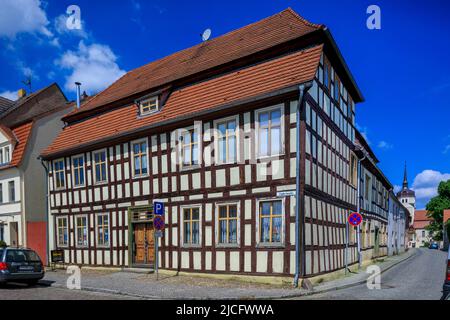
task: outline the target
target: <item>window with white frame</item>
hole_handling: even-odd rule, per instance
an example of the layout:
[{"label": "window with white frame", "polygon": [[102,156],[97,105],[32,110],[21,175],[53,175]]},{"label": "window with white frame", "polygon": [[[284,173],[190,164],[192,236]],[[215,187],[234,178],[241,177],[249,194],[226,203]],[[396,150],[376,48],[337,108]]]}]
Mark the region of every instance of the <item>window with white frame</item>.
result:
[{"label": "window with white frame", "polygon": [[142,176],[148,174],[148,165],[147,146],[147,142],[146,140],[143,140],[135,142],[132,143],[133,159],[133,170],[134,176]]},{"label": "window with white frame", "polygon": [[150,97],[152,98],[145,99],[139,102],[140,111],[140,115],[145,115],[153,113],[158,111],[159,109],[159,104],[158,97]]},{"label": "window with white frame", "polygon": [[88,231],[87,216],[77,216],[76,219],[76,245],[79,247],[84,247],[88,246]]},{"label": "window with white frame", "polygon": [[190,207],[188,208],[183,208],[183,241],[184,245],[196,245],[200,244],[200,207]]},{"label": "window with white frame", "polygon": [[219,204],[218,207],[218,244],[237,244],[238,226],[238,208],[237,204]]},{"label": "window with white frame", "polygon": [[66,217],[57,217],[56,222],[57,220],[57,245],[60,247],[68,246],[68,218]]},{"label": "window with white frame", "polygon": [[357,169],[358,161],[356,157],[352,152],[350,155],[350,174],[349,179],[352,186],[357,187]]},{"label": "window with white frame", "polygon": [[54,169],[55,185],[56,189],[64,188],[65,186],[65,170],[64,159],[62,159],[54,161]]},{"label": "window with white frame", "polygon": [[195,166],[199,164],[199,137],[198,130],[194,129],[187,130],[182,133],[181,140],[181,147],[182,163],[183,167],[188,167]]},{"label": "window with white frame", "polygon": [[15,187],[15,183],[14,181],[10,181],[8,182],[9,196],[9,202],[11,202],[11,203],[16,201]]},{"label": "window with white frame", "polygon": [[282,108],[278,107],[265,111],[261,111],[257,112],[258,132],[258,148],[259,156],[269,156],[278,155],[282,153],[282,134],[283,136],[282,127]]},{"label": "window with white frame", "polygon": [[236,118],[216,122],[216,136],[217,142],[216,147],[217,153],[217,163],[221,164],[228,163],[232,163],[236,162],[237,158],[237,122]]},{"label": "window with white frame", "polygon": [[110,242],[109,233],[109,215],[107,214],[98,214],[97,217],[97,245],[100,246],[109,246]]},{"label": "window with white frame", "polygon": [[106,167],[107,163],[106,158],[106,150],[102,150],[100,151],[94,152],[94,162],[95,182],[98,183],[102,183],[107,181],[107,171]]},{"label": "window with white frame", "polygon": [[281,200],[271,200],[269,201],[261,201],[259,204],[259,219],[260,241],[261,243],[272,244],[282,244],[282,230],[283,210],[282,208],[283,204]]},{"label": "window with white frame", "polygon": [[0,183],[0,204],[3,203],[3,185],[4,184]]},{"label": "window with white frame", "polygon": [[81,155],[80,156],[76,156],[72,158],[73,173],[74,185],[75,186],[83,186],[85,183],[84,157],[85,156]]}]

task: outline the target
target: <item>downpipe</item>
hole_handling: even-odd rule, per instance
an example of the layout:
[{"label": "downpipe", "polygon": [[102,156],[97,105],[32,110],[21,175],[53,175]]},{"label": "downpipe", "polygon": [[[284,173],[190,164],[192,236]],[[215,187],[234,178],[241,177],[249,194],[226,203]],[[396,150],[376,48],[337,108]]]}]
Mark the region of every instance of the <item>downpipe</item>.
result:
[{"label": "downpipe", "polygon": [[42,157],[37,158],[39,159],[45,171],[45,175],[46,175],[45,179],[46,197],[45,195],[46,202],[45,206],[46,208],[46,212],[45,216],[46,226],[46,264],[49,265],[50,263],[50,251],[49,230],[49,188],[48,184],[49,174],[49,168],[46,166]]}]

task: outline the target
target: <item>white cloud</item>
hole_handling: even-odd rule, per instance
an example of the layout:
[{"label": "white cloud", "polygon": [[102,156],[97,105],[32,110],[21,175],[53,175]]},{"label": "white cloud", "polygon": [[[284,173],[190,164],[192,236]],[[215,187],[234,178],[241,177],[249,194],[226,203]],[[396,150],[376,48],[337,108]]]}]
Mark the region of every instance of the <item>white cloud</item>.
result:
[{"label": "white cloud", "polygon": [[86,39],[89,37],[88,33],[86,32],[85,23],[82,19],[81,22],[81,29],[71,29],[67,28],[67,22],[68,16],[64,14],[62,14],[55,18],[53,24],[54,24],[54,28],[57,34],[62,35],[67,35],[71,36],[71,35],[79,37]]},{"label": "white cloud", "polygon": [[61,67],[70,70],[71,74],[66,79],[65,88],[71,91],[75,91],[75,82],[82,82],[82,90],[86,90],[91,94],[104,89],[109,85],[120,77],[126,73],[117,64],[117,58],[108,45],[97,44],[85,45],[83,41],[80,41],[77,51],[66,51],[56,63]]},{"label": "white cloud", "polygon": [[365,140],[366,140],[367,144],[371,145],[371,142],[368,137],[368,128],[366,127],[362,127],[356,123],[356,128],[361,134]]},{"label": "white cloud", "polygon": [[418,202],[424,205],[433,197],[437,195],[437,187],[441,181],[445,181],[450,179],[450,173],[442,173],[438,171],[432,170],[424,170],[416,176],[413,183],[412,188],[415,191]]},{"label": "white cloud", "polygon": [[20,33],[36,33],[51,37],[52,34],[47,27],[49,23],[45,12],[41,5],[42,4],[40,0],[2,0],[0,14],[0,37],[5,36],[3,37],[13,38]]},{"label": "white cloud", "polygon": [[443,151],[443,154],[447,154],[450,150],[450,144],[446,146],[445,147]]},{"label": "white cloud", "polygon": [[385,150],[388,150],[393,148],[393,145],[383,140],[378,143],[378,148]]},{"label": "white cloud", "polygon": [[402,186],[398,185],[394,185],[393,193],[394,192],[396,195],[402,188]]},{"label": "white cloud", "polygon": [[0,96],[8,99],[13,101],[17,100],[17,92],[11,91],[5,91],[0,93]]}]

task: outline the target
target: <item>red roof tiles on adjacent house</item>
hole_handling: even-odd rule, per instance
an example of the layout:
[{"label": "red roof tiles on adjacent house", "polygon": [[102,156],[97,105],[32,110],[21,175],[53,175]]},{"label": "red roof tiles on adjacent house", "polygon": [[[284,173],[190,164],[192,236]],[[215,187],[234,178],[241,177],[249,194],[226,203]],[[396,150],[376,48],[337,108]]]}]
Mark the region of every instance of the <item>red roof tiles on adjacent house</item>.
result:
[{"label": "red roof tiles on adjacent house", "polygon": [[414,223],[413,225],[414,229],[423,229],[428,225],[430,224],[433,219],[427,216],[427,210],[415,210],[414,217]]},{"label": "red roof tiles on adjacent house", "polygon": [[104,139],[114,139],[115,136],[140,129],[144,130],[148,127],[169,120],[175,120],[181,117],[193,116],[197,113],[220,107],[232,103],[238,103],[246,99],[256,97],[313,80],[322,54],[323,45],[301,51],[220,76],[207,81],[201,82],[173,92],[160,112],[141,118],[137,118],[137,105],[126,106],[67,126],[41,155],[45,156],[74,149],[80,146],[89,145]]},{"label": "red roof tiles on adjacent house", "polygon": [[443,217],[443,222],[446,223],[449,219],[450,221],[450,210],[444,210]]},{"label": "red roof tiles on adjacent house", "polygon": [[10,164],[6,165],[7,166],[0,167],[0,170],[3,169],[19,166],[22,162],[26,147],[30,137],[33,125],[33,122],[29,122],[16,127],[11,130],[17,142],[14,148]]},{"label": "red roof tiles on adjacent house", "polygon": [[162,86],[172,82],[253,54],[300,37],[325,27],[322,25],[314,24],[301,17],[289,8],[277,14],[192,47],[181,51],[133,70],[127,73],[109,87],[95,96],[84,104],[80,109],[72,112],[69,116],[109,104],[118,100]]}]

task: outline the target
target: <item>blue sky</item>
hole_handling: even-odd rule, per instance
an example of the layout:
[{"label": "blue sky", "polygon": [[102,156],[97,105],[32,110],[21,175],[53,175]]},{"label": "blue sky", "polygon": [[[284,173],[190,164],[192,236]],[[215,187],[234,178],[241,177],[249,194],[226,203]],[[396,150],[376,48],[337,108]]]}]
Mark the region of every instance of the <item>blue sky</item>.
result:
[{"label": "blue sky", "polygon": [[[394,185],[401,185],[404,161],[407,161],[410,183],[418,194],[418,208],[422,207],[433,194],[439,181],[450,178],[450,131],[448,126],[450,93],[450,18],[450,4],[444,0],[415,1],[411,0],[381,1],[376,0],[366,1],[260,0],[194,1],[130,0],[116,1],[52,0],[48,1],[28,0],[2,0],[0,14],[0,95],[11,96],[23,85],[21,81],[32,72],[32,89],[38,89],[54,81],[58,82],[70,99],[74,99],[73,82],[79,79],[90,94],[97,92],[127,71],[184,48],[197,44],[204,29],[211,28],[214,37],[258,20],[290,7],[310,21],[328,25],[366,99],[357,109],[357,123],[381,161],[380,166]],[[65,25],[67,6],[77,4],[81,8],[82,31],[68,30]],[[366,29],[367,7],[376,3],[381,9],[381,30]]]}]

